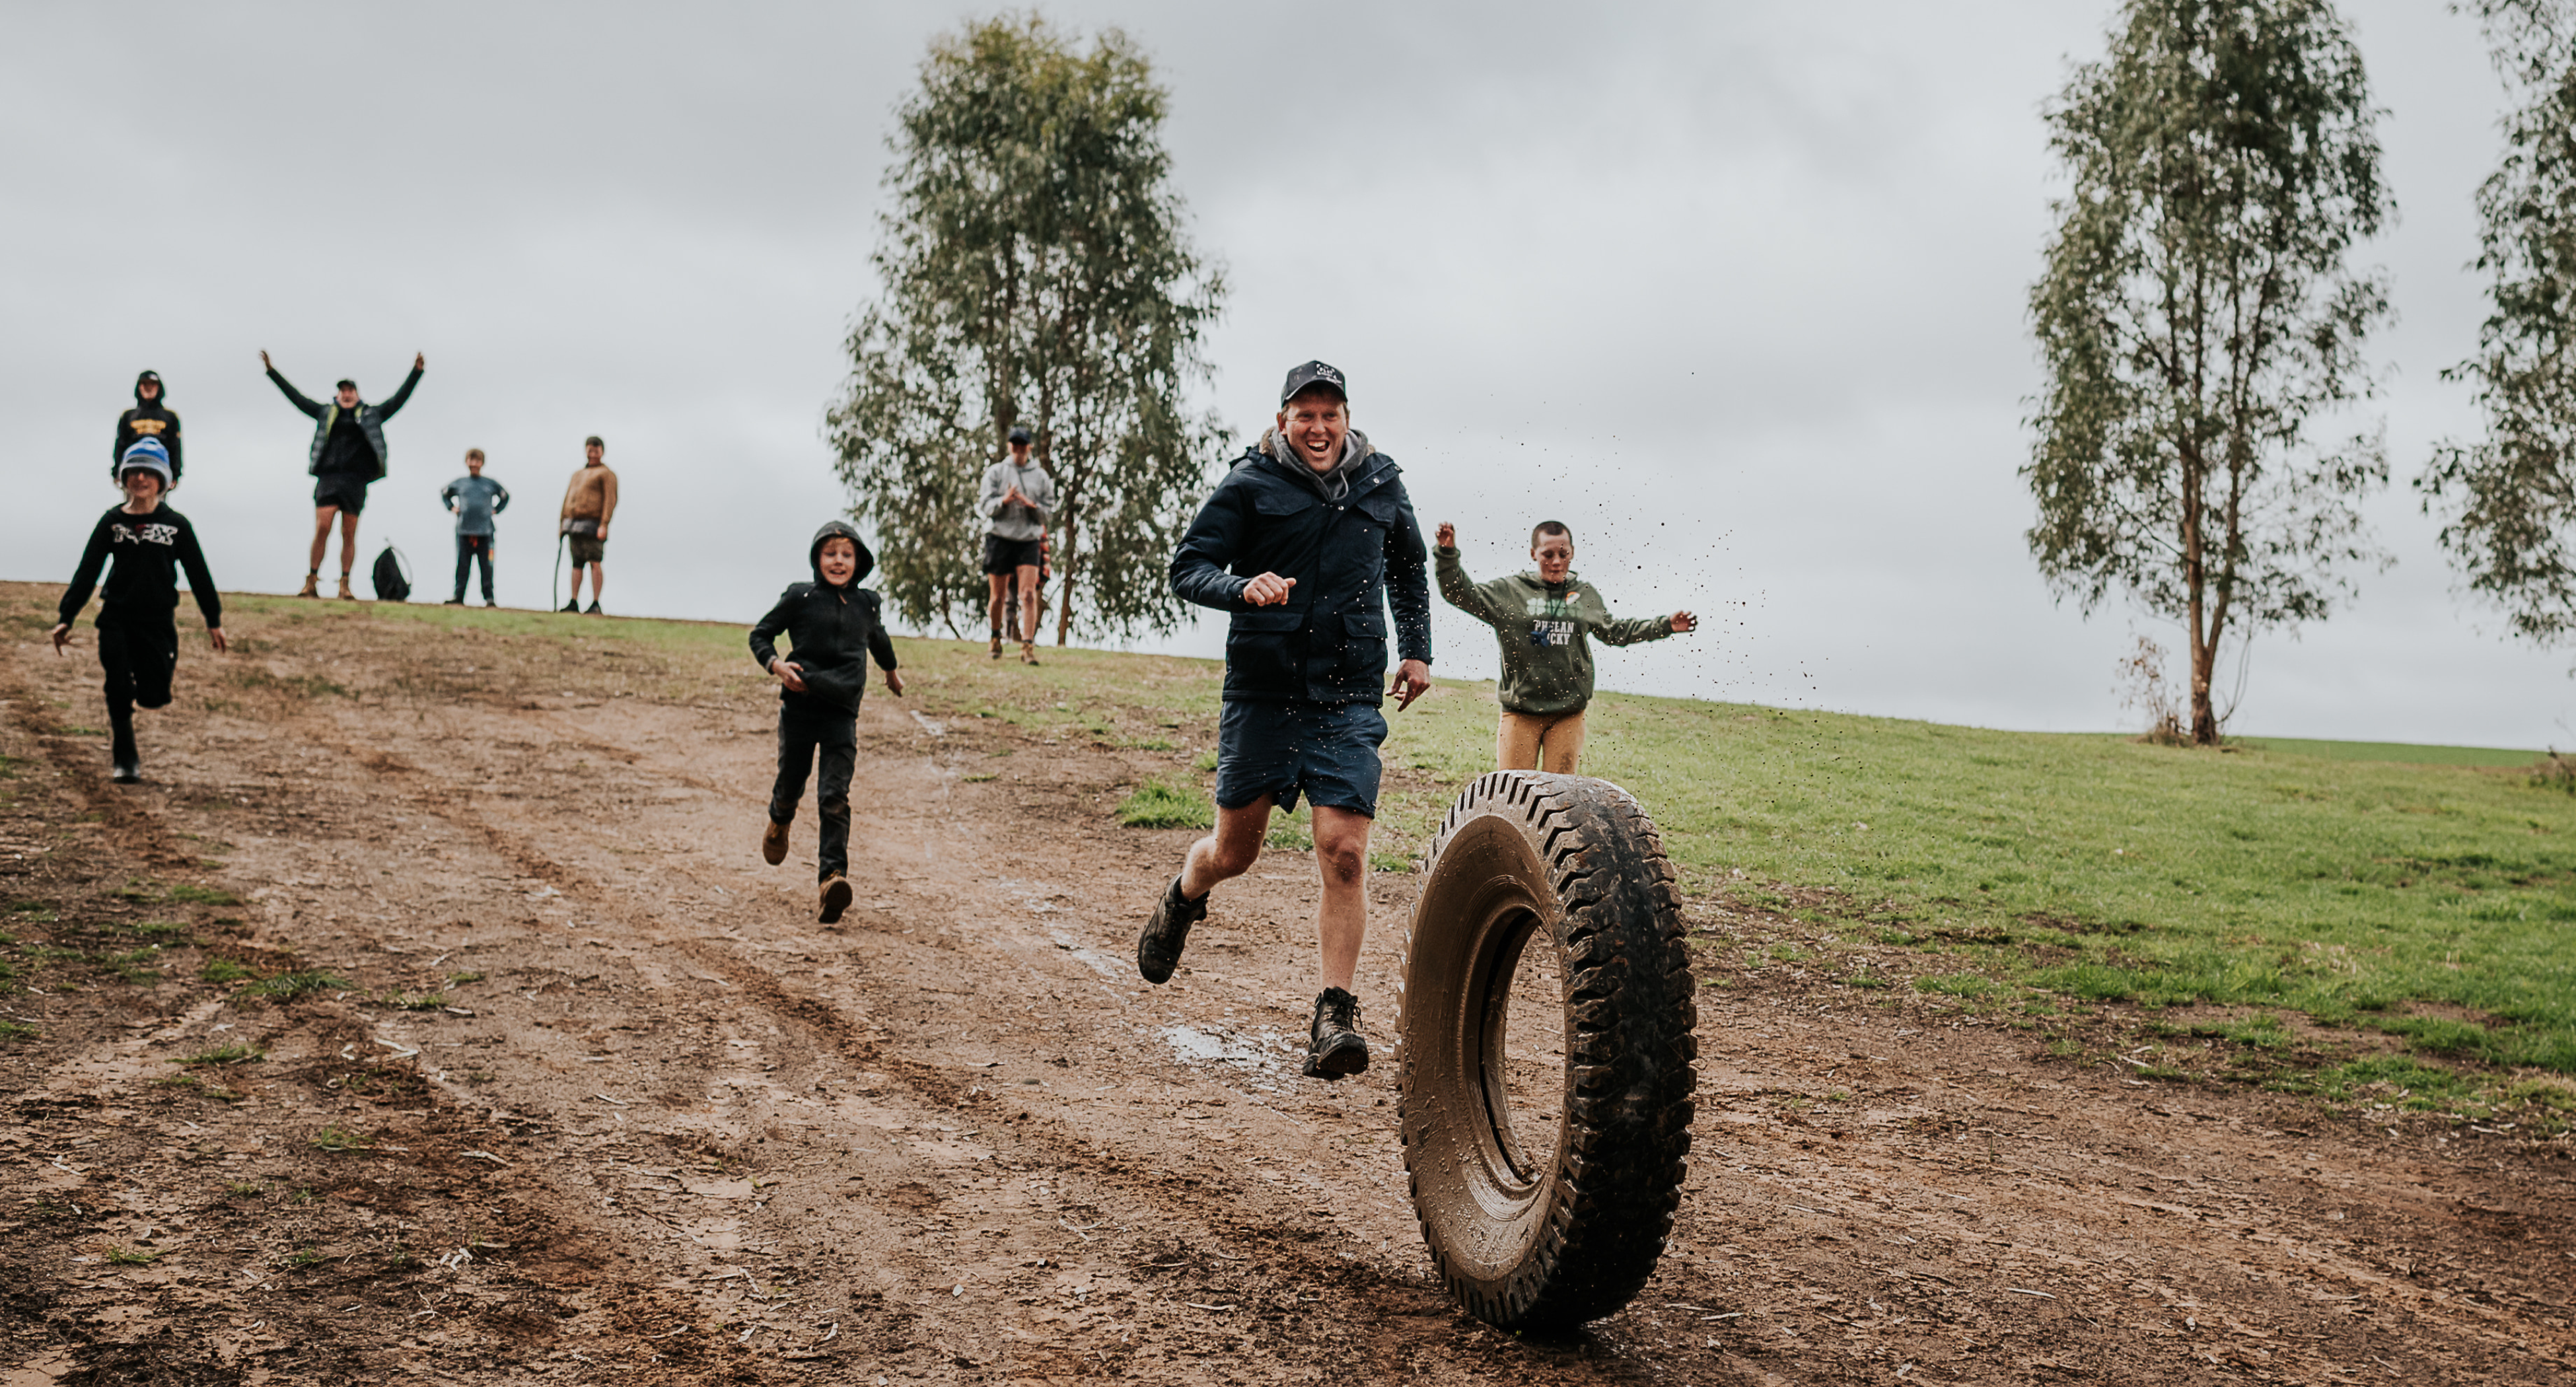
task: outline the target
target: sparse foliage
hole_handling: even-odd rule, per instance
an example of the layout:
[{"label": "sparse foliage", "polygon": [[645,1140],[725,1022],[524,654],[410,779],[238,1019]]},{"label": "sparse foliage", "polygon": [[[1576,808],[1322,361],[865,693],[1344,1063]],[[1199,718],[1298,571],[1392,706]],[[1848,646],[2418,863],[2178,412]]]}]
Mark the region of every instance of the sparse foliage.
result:
[{"label": "sparse foliage", "polygon": [[2160,643],[2145,635],[2137,635],[2131,652],[2117,663],[2117,684],[2124,710],[2142,714],[2147,724],[2141,740],[2161,745],[2184,745],[2191,739],[2183,723],[2183,711],[2166,676],[2169,654]]},{"label": "sparse foliage", "polygon": [[2079,66],[2047,116],[2052,146],[2071,178],[2029,307],[2048,378],[2031,420],[2037,436],[2024,476],[2040,511],[2026,538],[2053,590],[2091,611],[2115,590],[2188,631],[2190,735],[2204,745],[2220,735],[2211,689],[2222,641],[2262,628],[2325,618],[2354,564],[2381,561],[2364,528],[2359,502],[2388,477],[2377,427],[2329,444],[2315,437],[2322,418],[2371,394],[2363,339],[2389,312],[2384,278],[2349,267],[2348,252],[2389,217],[2364,67],[2340,17],[2324,0],[2128,0],[2103,61]]},{"label": "sparse foliage", "polygon": [[1188,417],[1183,396],[1208,374],[1199,339],[1220,310],[1222,277],[1188,246],[1160,135],[1167,99],[1140,50],[1119,30],[1102,31],[1085,53],[1036,16],[982,21],[935,42],[921,70],[921,90],[900,109],[887,185],[894,198],[873,257],[883,295],[862,310],[847,341],[853,369],[828,421],[855,515],[878,529],[879,584],[903,619],[924,624],[981,604],[979,483],[1012,424],[1029,426],[1059,494],[1050,524],[1060,645],[1075,625],[1102,634],[1171,629],[1182,614],[1164,579],[1169,554],[1198,502],[1223,439],[1214,420]]},{"label": "sparse foliage", "polygon": [[2539,643],[2557,642],[2576,632],[2576,554],[2568,533],[2576,521],[2576,5],[2567,0],[2476,0],[2452,6],[2480,19],[2496,66],[2516,104],[2501,122],[2507,148],[2499,166],[2478,191],[2482,246],[2474,267],[2490,276],[2491,314],[2482,325],[2478,353],[2443,374],[2471,384],[2486,421],[2485,438],[2472,443],[2444,442],[2417,483],[2427,509],[2444,515],[2440,538],[2472,592],[2503,607],[2516,634]]}]

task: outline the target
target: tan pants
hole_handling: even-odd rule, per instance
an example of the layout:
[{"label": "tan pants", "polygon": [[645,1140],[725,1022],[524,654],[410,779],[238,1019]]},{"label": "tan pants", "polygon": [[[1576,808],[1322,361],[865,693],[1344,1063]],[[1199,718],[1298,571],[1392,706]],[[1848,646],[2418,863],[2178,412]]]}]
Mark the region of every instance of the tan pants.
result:
[{"label": "tan pants", "polygon": [[1555,715],[1526,715],[1507,710],[1501,711],[1497,737],[1498,769],[1536,769],[1555,774],[1576,774],[1585,733],[1584,713],[1580,711]]}]

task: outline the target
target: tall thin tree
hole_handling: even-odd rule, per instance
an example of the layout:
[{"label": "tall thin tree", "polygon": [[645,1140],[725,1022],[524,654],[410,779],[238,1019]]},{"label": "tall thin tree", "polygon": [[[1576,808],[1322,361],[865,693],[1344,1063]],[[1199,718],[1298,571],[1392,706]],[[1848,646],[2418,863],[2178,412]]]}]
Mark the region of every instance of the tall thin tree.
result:
[{"label": "tall thin tree", "polygon": [[2221,719],[2211,691],[2223,642],[2263,628],[2325,618],[2355,564],[2380,560],[2363,524],[2359,501],[2388,478],[2378,426],[2328,444],[2315,437],[2321,419],[2372,393],[2363,339],[2389,312],[2384,277],[2350,267],[2349,252],[2394,214],[2379,178],[2380,154],[2363,62],[2343,22],[2327,0],[2128,0],[2113,25],[2106,58],[2078,66],[2046,116],[2051,144],[2071,180],[2028,305],[2047,378],[2031,419],[2036,443],[2023,470],[2040,512],[2026,539],[2053,591],[2091,611],[2115,591],[2187,628],[2191,736],[2202,745],[2218,740]]},{"label": "tall thin tree", "polygon": [[853,369],[827,419],[854,512],[879,528],[883,587],[905,619],[954,623],[956,610],[979,603],[977,484],[1013,424],[1028,425],[1059,494],[1049,533],[1058,588],[1057,641],[1077,627],[1110,635],[1172,628],[1182,614],[1162,575],[1224,442],[1213,418],[1190,416],[1185,396],[1209,376],[1200,341],[1223,302],[1222,275],[1189,246],[1161,135],[1168,100],[1144,56],[1122,32],[1106,29],[1084,50],[1035,15],[983,20],[933,42],[916,93],[900,107],[886,184],[892,197],[872,259],[883,293],[860,312],[847,341]]},{"label": "tall thin tree", "polygon": [[2499,166],[2478,191],[2482,247],[2473,267],[2490,275],[2491,312],[2481,327],[2478,354],[2443,374],[2471,384],[2486,423],[2485,438],[2467,444],[2445,441],[2416,483],[2427,509],[2445,516],[2440,538],[2472,592],[2504,608],[2514,633],[2541,644],[2562,641],[2576,631],[2576,429],[2576,5],[2566,0],[2479,0],[2451,8],[2476,14],[2515,106],[2501,121],[2506,149]]}]

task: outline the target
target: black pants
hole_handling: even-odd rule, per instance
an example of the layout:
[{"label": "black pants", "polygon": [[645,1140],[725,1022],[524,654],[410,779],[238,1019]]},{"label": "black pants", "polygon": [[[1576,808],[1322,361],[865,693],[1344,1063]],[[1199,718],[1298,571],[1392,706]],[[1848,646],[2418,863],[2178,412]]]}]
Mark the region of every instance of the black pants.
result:
[{"label": "black pants", "polygon": [[453,592],[454,600],[461,602],[466,594],[470,563],[479,561],[482,596],[487,605],[494,603],[494,584],[492,560],[493,535],[456,535],[457,556]]},{"label": "black pants", "polygon": [[818,845],[818,881],[848,874],[849,796],[855,761],[855,717],[844,714],[817,714],[782,705],[778,734],[779,766],[768,814],[774,823],[792,822],[812,768],[819,759],[820,773],[817,802],[820,829]]},{"label": "black pants", "polygon": [[132,712],[138,706],[149,709],[163,708],[169,704],[178,651],[175,625],[168,614],[135,614],[104,612],[97,628],[99,660],[105,675],[104,690],[112,731],[114,758],[123,761],[137,758]]}]

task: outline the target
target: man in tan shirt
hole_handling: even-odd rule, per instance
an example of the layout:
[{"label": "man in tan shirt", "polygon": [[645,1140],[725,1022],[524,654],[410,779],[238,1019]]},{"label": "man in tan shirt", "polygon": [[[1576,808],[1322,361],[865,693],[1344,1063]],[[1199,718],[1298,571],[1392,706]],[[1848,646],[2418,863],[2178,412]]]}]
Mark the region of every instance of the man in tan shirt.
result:
[{"label": "man in tan shirt", "polygon": [[618,502],[618,477],[604,462],[604,442],[595,434],[585,440],[586,463],[571,476],[561,507],[559,529],[568,541],[573,566],[572,597],[562,611],[570,614],[581,610],[580,595],[584,565],[588,566],[593,595],[588,614],[601,614],[600,600],[604,583],[603,560],[610,522]]}]

